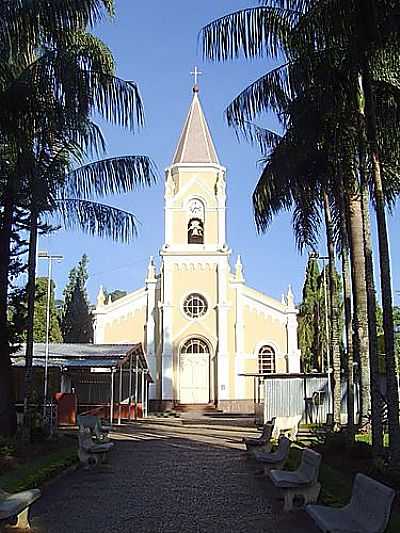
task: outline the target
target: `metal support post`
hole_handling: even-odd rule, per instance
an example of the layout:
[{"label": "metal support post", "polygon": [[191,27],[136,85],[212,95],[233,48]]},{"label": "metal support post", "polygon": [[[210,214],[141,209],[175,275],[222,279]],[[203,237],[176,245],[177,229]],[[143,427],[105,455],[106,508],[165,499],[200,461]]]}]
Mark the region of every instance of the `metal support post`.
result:
[{"label": "metal support post", "polygon": [[131,419],[131,415],[132,395],[132,354],[130,355],[129,374],[129,397],[128,406],[129,404],[128,418],[129,422]]},{"label": "metal support post", "polygon": [[110,408],[110,423],[112,427],[113,421],[113,416],[114,396],[114,370],[115,369],[111,368],[111,389]]},{"label": "metal support post", "polygon": [[144,416],[145,417],[149,416],[148,415],[148,384],[147,375],[148,371],[146,369],[145,371],[145,402],[144,409],[145,407]]},{"label": "metal support post", "polygon": [[138,398],[138,355],[136,355],[135,374],[135,421],[136,421],[138,417],[137,416]]},{"label": "metal support post", "polygon": [[118,425],[121,425],[121,413],[122,405],[121,407],[122,397],[123,377],[123,371],[122,364],[120,365],[119,382],[119,402],[118,421]]},{"label": "metal support post", "polygon": [[144,416],[144,395],[145,379],[144,369],[142,369],[141,372],[141,395],[142,413],[142,419]]}]

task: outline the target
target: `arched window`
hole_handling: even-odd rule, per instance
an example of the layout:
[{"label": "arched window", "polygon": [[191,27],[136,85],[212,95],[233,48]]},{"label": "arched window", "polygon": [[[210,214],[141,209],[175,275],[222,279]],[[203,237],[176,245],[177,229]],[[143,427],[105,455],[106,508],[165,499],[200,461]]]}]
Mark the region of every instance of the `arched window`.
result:
[{"label": "arched window", "polygon": [[188,225],[188,244],[204,244],[204,225],[201,219],[197,218],[190,218]]},{"label": "arched window", "polygon": [[258,355],[258,361],[259,373],[265,374],[270,373],[275,373],[275,351],[270,345],[265,345],[260,348]]},{"label": "arched window", "polygon": [[209,353],[209,349],[207,344],[202,340],[198,338],[191,338],[184,343],[181,349],[181,353],[184,354],[207,354]]}]

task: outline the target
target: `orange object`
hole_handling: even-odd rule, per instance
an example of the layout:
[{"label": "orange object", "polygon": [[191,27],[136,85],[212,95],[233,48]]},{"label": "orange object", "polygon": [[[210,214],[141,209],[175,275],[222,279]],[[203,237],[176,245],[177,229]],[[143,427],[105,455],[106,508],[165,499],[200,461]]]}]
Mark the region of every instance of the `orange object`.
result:
[{"label": "orange object", "polygon": [[57,404],[57,419],[58,425],[76,425],[77,415],[77,397],[75,393],[63,393],[55,393],[54,398]]}]

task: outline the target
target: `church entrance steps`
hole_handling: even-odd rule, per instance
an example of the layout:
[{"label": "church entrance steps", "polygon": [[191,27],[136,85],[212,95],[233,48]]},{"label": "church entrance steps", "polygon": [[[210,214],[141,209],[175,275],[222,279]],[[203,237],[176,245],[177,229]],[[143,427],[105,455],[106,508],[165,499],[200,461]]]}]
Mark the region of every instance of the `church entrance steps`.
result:
[{"label": "church entrance steps", "polygon": [[148,418],[135,422],[141,427],[145,426],[152,427],[158,426],[163,427],[185,428],[196,430],[196,427],[200,433],[207,430],[219,432],[230,432],[236,434],[241,441],[241,436],[256,436],[260,433],[254,424],[254,419],[247,424],[249,425],[235,425],[235,420],[228,420],[226,424],[221,421],[218,423],[209,423],[205,420],[197,419],[178,419],[170,418],[146,417]]},{"label": "church entrance steps", "polygon": [[189,412],[201,413],[208,412],[221,412],[222,414],[222,411],[217,409],[213,403],[197,404],[185,404],[181,403],[183,404],[176,404],[175,406],[175,410],[182,413]]}]

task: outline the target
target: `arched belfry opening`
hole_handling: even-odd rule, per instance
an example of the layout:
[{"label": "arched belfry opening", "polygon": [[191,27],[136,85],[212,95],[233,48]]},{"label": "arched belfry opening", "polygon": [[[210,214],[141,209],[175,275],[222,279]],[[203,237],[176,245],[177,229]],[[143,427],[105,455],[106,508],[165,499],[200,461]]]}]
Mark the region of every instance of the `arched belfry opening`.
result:
[{"label": "arched belfry opening", "polygon": [[190,218],[188,225],[188,244],[204,244],[204,225],[202,220],[198,218]]},{"label": "arched belfry opening", "polygon": [[187,234],[188,244],[204,244],[204,224],[205,208],[203,202],[196,198],[193,199],[188,202],[188,213],[189,217],[187,229]]}]

